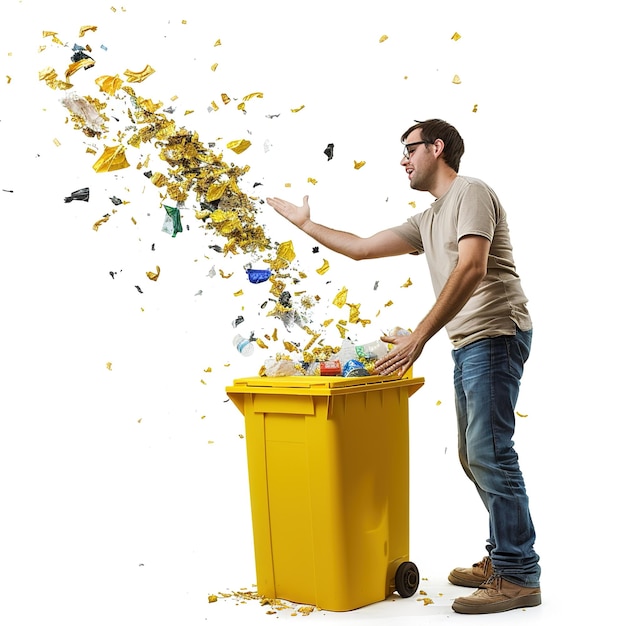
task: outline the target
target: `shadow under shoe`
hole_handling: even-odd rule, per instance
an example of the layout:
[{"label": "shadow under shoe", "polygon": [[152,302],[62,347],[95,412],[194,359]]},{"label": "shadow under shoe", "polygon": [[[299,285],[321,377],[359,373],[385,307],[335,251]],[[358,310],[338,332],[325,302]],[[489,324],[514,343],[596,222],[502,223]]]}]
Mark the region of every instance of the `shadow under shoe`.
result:
[{"label": "shadow under shoe", "polygon": [[470,596],[457,598],[452,604],[452,608],[456,613],[471,614],[481,614],[496,613],[518,608],[534,607],[541,604],[541,591],[539,587],[535,588],[525,587],[510,582],[497,575],[493,575]]}]

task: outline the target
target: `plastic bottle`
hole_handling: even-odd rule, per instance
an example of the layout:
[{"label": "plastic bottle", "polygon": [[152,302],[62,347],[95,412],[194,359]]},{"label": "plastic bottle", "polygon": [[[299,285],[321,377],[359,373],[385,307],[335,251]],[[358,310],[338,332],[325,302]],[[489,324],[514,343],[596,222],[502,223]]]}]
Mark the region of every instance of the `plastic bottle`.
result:
[{"label": "plastic bottle", "polygon": [[355,346],[357,358],[362,361],[375,361],[383,357],[389,350],[389,344],[379,339],[365,344]]},{"label": "plastic bottle", "polygon": [[254,351],[254,344],[248,339],[239,334],[237,334],[233,339],[233,344],[237,349],[243,356],[250,356]]}]

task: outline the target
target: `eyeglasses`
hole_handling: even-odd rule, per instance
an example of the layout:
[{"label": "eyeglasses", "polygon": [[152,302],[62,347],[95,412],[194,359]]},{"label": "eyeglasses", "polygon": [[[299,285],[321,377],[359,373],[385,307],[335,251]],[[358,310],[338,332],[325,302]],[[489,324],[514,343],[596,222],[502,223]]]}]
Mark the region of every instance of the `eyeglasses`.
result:
[{"label": "eyeglasses", "polygon": [[413,143],[404,144],[404,147],[403,154],[406,159],[409,159],[411,155],[415,150],[418,145],[431,143],[430,142],[424,141],[421,141],[417,142],[411,142]]}]

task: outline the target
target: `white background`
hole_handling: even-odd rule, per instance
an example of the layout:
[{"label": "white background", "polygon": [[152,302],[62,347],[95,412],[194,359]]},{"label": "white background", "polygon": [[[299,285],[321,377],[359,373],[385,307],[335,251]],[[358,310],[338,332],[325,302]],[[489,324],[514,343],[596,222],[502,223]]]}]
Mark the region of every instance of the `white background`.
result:
[{"label": "white background", "polygon": [[[174,106],[177,123],[216,143],[225,160],[251,168],[239,183],[249,195],[280,196],[296,201],[309,194],[315,220],[365,235],[398,223],[432,200],[409,189],[400,161],[400,134],[417,119],[441,117],[456,125],[467,143],[460,173],[481,178],[495,189],[508,212],[516,258],[535,323],[534,347],[522,387],[516,443],[527,482],[543,568],[543,607],[495,618],[550,623],[565,616],[610,616],[619,599],[618,576],[622,560],[623,428],[621,325],[623,198],[621,191],[624,138],[622,80],[623,38],[614,2],[547,2],[253,2],[88,2],[5,0],[0,25],[0,207],[3,225],[0,258],[2,345],[0,352],[0,611],[5,624],[165,624],[230,623],[271,619],[256,601],[240,606],[233,599],[207,604],[207,594],[252,587],[255,582],[243,420],[223,390],[235,378],[255,375],[268,353],[258,350],[247,360],[232,349],[233,319],[243,314],[245,333],[279,331],[281,340],[296,337],[259,307],[268,296],[267,285],[249,285],[243,270],[247,257],[224,258],[207,246],[225,242],[198,227],[192,209],[183,212],[184,232],[173,238],[161,231],[164,216],[157,190],[135,166],[149,151],[129,157],[130,169],[96,175],[87,146],[103,146],[73,128],[56,92],[37,79],[48,65],[64,76],[74,43],[89,43],[97,66],[71,77],[77,95],[99,97],[94,78],[152,66],[157,72],[134,88],[139,95]],[[330,622],[465,619],[452,613],[450,603],[459,591],[445,582],[449,569],[481,558],[487,517],[457,463],[449,342],[440,332],[413,369],[428,382],[411,400],[411,550],[434,604],[387,602],[348,614],[317,613],[308,618]],[[343,285],[372,325],[352,328],[352,337],[368,341],[395,324],[412,328],[433,303],[424,259],[402,258],[356,264],[320,249],[259,202],[259,218],[273,242],[292,240],[307,289],[321,296],[315,319],[345,316],[329,303]],[[113,209],[111,195],[128,201],[96,232],[91,225]],[[226,142],[245,137],[253,144],[239,156],[225,148]],[[89,186],[90,202],[63,202],[66,195]],[[247,102],[245,114],[235,108],[244,96],[257,90],[265,95]],[[322,279],[315,272],[326,257],[332,268]],[[55,45],[42,31],[55,31],[66,46]],[[154,283],[145,276],[158,265],[162,275]],[[329,162],[322,151],[333,142],[336,156]],[[79,39],[80,26],[99,26]],[[207,276],[212,267],[233,277]],[[222,92],[234,100],[223,106]]]}]

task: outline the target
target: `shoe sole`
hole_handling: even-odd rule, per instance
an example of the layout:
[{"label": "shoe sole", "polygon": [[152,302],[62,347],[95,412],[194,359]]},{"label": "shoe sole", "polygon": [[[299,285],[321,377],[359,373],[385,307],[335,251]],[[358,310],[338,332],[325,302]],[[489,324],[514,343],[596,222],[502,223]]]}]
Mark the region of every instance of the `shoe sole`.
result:
[{"label": "shoe sole", "polygon": [[459,599],[453,601],[452,608],[455,612],[465,614],[486,614],[503,612],[519,608],[529,608],[541,605],[541,594],[537,593],[528,595],[494,603],[482,603],[478,604],[472,603],[465,603]]}]

